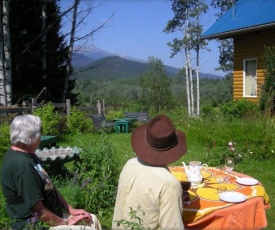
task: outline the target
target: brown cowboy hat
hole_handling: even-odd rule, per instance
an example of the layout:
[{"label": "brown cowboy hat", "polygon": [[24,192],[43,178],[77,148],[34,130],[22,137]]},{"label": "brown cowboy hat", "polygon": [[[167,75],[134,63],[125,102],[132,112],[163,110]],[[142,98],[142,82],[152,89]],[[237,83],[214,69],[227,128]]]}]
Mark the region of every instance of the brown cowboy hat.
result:
[{"label": "brown cowboy hat", "polygon": [[142,125],[135,129],[132,135],[131,140],[133,149],[136,154],[140,159],[149,164],[157,166],[161,166],[169,164],[177,160],[187,152],[186,138],[184,133],[180,131],[176,131],[172,122],[166,115],[158,115],[152,119],[149,123]]}]

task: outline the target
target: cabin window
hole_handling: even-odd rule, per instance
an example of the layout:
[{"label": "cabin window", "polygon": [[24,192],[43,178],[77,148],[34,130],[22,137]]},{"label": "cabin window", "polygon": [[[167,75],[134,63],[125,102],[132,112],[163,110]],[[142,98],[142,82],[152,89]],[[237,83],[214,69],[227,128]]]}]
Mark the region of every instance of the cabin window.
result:
[{"label": "cabin window", "polygon": [[244,97],[256,97],[257,95],[257,60],[255,59],[246,59],[248,60],[244,60],[244,86],[243,84],[244,89],[243,91],[244,93]]}]

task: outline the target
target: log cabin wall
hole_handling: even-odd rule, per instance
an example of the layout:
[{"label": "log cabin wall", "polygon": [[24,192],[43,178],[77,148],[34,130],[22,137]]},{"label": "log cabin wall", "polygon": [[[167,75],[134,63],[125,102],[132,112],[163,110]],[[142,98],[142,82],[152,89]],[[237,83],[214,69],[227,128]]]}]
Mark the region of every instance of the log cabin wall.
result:
[{"label": "log cabin wall", "polygon": [[233,100],[244,98],[243,87],[243,76],[244,70],[243,63],[244,59],[250,59],[255,58],[257,61],[257,97],[245,97],[254,102],[258,102],[260,94],[261,86],[264,82],[264,62],[263,60],[264,46],[275,46],[275,28],[269,28],[268,30],[252,32],[249,32],[245,34],[234,37],[234,69],[233,92]]}]

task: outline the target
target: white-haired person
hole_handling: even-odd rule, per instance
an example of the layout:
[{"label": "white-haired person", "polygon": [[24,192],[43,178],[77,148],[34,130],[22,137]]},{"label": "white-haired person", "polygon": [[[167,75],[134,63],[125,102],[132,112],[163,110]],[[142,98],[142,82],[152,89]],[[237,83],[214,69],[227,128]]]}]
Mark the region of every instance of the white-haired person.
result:
[{"label": "white-haired person", "polygon": [[182,200],[182,190],[179,182],[170,172],[167,165],[181,158],[187,151],[186,138],[184,133],[180,131],[176,131],[172,122],[166,115],[158,115],[152,119],[149,123],[140,126],[134,130],[131,139],[132,147],[137,157],[129,160],[125,165],[120,175],[112,225],[112,229],[125,229],[121,221],[124,220],[131,222],[130,210],[141,211],[136,214],[142,221],[142,226],[146,229],[180,230],[184,229],[182,214],[183,209]]},{"label": "white-haired person", "polygon": [[[8,214],[12,221],[12,229],[40,229],[45,226],[52,230],[61,229],[101,229],[100,223],[96,216],[83,209],[76,209],[66,202],[61,194],[53,184],[50,178],[40,164],[35,154],[35,152],[40,143],[41,135],[41,120],[38,116],[30,115],[22,115],[14,117],[10,127],[10,136],[11,146],[7,151],[3,159],[2,165],[1,178],[2,190],[7,202],[6,209]],[[77,224],[81,221],[81,225]]]}]

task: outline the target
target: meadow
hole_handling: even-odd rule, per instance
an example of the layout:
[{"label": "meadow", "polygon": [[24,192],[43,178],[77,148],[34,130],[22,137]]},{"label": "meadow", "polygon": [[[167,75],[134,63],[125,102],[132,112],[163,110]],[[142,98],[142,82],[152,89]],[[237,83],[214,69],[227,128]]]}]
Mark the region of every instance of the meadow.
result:
[{"label": "meadow", "polygon": [[[266,210],[268,225],[266,229],[275,229],[275,212],[274,208],[275,202],[274,170],[275,160],[275,118],[268,118],[254,111],[247,112],[238,117],[234,116],[228,116],[216,111],[205,111],[200,118],[190,118],[182,107],[175,110],[162,112],[169,116],[174,123],[176,128],[185,132],[187,137],[188,152],[180,159],[171,165],[181,165],[181,161],[188,162],[192,160],[197,160],[212,166],[220,165],[224,162],[224,158],[229,155],[233,156],[236,162],[234,170],[251,176],[255,178],[261,182],[265,188],[270,198],[271,209]],[[56,175],[52,177],[56,185],[72,206],[85,208],[90,211],[97,214],[101,222],[104,229],[111,229],[111,224],[116,192],[116,188],[120,171],[127,160],[136,156],[131,147],[131,133],[115,133],[114,130],[102,130],[98,132],[80,133],[72,133],[69,135],[63,135],[58,142],[58,146],[79,146],[82,150],[79,161],[71,162],[65,164],[61,175]],[[0,193],[0,208],[1,212],[0,217],[0,223],[1,229],[6,228],[7,217],[4,210],[4,202],[3,195]],[[233,142],[235,149],[233,152],[228,148],[228,142]],[[133,129],[137,126],[141,124],[134,124]],[[157,114],[149,114],[152,117]]]}]

